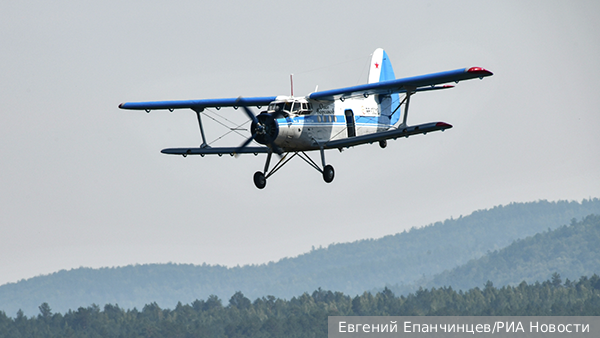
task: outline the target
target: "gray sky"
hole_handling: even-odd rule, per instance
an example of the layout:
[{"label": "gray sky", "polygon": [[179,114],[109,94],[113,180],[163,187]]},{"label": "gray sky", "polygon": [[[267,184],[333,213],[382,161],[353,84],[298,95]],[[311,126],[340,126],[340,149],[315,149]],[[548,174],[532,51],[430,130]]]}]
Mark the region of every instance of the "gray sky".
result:
[{"label": "gray sky", "polygon": [[[468,1],[439,2],[407,1],[352,2],[340,1],[303,1],[288,6],[279,1],[172,1],[30,2],[0,1],[0,101],[3,108],[0,125],[0,284],[80,266],[97,267],[163,262],[235,265],[262,263],[307,252],[314,246],[379,237],[501,204],[539,200],[576,200],[600,196],[600,95],[596,94],[600,68],[599,1],[502,1],[492,2]],[[336,168],[336,179],[325,185],[319,173],[296,159],[269,180],[265,190],[256,190],[251,175],[264,166],[264,157],[180,157],[159,154],[162,148],[199,145],[200,140],[194,113],[188,111],[149,113],[118,110],[118,103],[129,101],[280,95],[289,95],[289,73],[294,73],[295,95],[353,85],[366,82],[369,56],[377,46],[387,50],[398,78],[477,65],[495,72],[494,77],[459,83],[455,89],[414,95],[408,123],[444,121],[455,125],[452,130],[390,142],[384,151],[374,144],[326,153],[327,161]],[[208,139],[218,138],[225,130],[207,120]],[[245,138],[231,134],[214,145],[239,145]],[[241,111],[221,110],[220,114],[239,120]]]}]

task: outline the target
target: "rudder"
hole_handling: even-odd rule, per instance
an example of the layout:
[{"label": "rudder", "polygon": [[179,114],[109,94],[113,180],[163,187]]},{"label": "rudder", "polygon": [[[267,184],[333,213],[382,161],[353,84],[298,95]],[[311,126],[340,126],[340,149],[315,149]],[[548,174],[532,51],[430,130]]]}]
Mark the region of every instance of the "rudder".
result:
[{"label": "rudder", "polygon": [[[394,70],[387,54],[382,48],[378,48],[373,52],[371,60],[368,81],[369,84],[385,81],[394,80],[395,78]],[[401,116],[401,110],[397,109],[400,102],[398,94],[394,94],[390,95],[381,95],[379,98],[379,102],[381,109],[381,115],[380,122],[392,125],[398,122]]]}]

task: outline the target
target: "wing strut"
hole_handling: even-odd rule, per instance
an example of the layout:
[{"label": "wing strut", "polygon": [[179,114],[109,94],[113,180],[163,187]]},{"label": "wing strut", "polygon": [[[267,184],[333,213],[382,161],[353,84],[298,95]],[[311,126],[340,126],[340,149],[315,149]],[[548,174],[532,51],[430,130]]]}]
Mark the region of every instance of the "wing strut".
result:
[{"label": "wing strut", "polygon": [[407,124],[408,110],[409,108],[410,98],[415,92],[412,90],[407,90],[406,95],[406,99],[405,97],[406,102],[405,107],[405,111],[402,124],[404,126],[408,125]]},{"label": "wing strut", "polygon": [[194,109],[194,110],[196,113],[198,121],[200,131],[202,139],[202,143],[200,146],[200,148],[204,148],[209,147],[206,141],[205,135],[202,122],[201,115],[200,113],[204,110],[202,109]]},{"label": "wing strut", "polygon": [[402,124],[398,125],[397,126],[397,127],[402,126],[406,126],[407,122],[408,110],[409,107],[410,97],[411,96],[416,93],[416,90],[407,89],[406,94],[406,95],[402,101],[398,104],[398,107],[396,107],[389,117],[391,118],[398,110],[403,105],[401,104],[405,104],[405,110]]}]

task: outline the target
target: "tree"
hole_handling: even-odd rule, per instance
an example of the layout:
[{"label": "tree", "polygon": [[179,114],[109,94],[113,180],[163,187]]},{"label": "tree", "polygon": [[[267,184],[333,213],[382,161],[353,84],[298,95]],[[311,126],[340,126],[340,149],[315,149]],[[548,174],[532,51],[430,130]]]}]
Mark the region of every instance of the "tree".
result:
[{"label": "tree", "polygon": [[39,307],[40,313],[39,317],[45,319],[47,319],[51,317],[52,316],[52,312],[50,306],[47,304],[49,303],[43,302]]},{"label": "tree", "polygon": [[229,302],[230,306],[237,307],[235,308],[241,309],[240,310],[249,308],[251,305],[251,301],[247,298],[245,297],[241,291],[237,291],[230,299]]},{"label": "tree", "polygon": [[562,285],[562,281],[561,277],[559,273],[555,272],[554,274],[553,272],[551,279],[551,283],[553,287],[559,287]]}]

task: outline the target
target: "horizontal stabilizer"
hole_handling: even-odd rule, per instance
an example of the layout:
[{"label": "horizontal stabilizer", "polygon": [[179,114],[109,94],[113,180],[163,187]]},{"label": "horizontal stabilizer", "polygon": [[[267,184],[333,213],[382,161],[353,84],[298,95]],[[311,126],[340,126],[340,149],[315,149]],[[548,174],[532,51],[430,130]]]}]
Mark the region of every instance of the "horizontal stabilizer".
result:
[{"label": "horizontal stabilizer", "polygon": [[376,142],[391,139],[395,139],[401,137],[408,137],[412,135],[423,134],[430,132],[448,129],[452,128],[452,125],[444,122],[434,122],[412,126],[408,126],[401,128],[389,130],[387,131],[336,140],[325,143],[324,147],[325,149],[340,148],[345,148],[363,144]]},{"label": "horizontal stabilizer", "polygon": [[190,155],[217,155],[221,156],[224,154],[228,154],[232,156],[236,154],[242,154],[246,153],[253,154],[264,153],[268,153],[272,150],[267,147],[245,147],[240,149],[237,147],[202,147],[198,148],[171,148],[163,149],[160,153],[175,155],[181,155],[185,156]]}]

